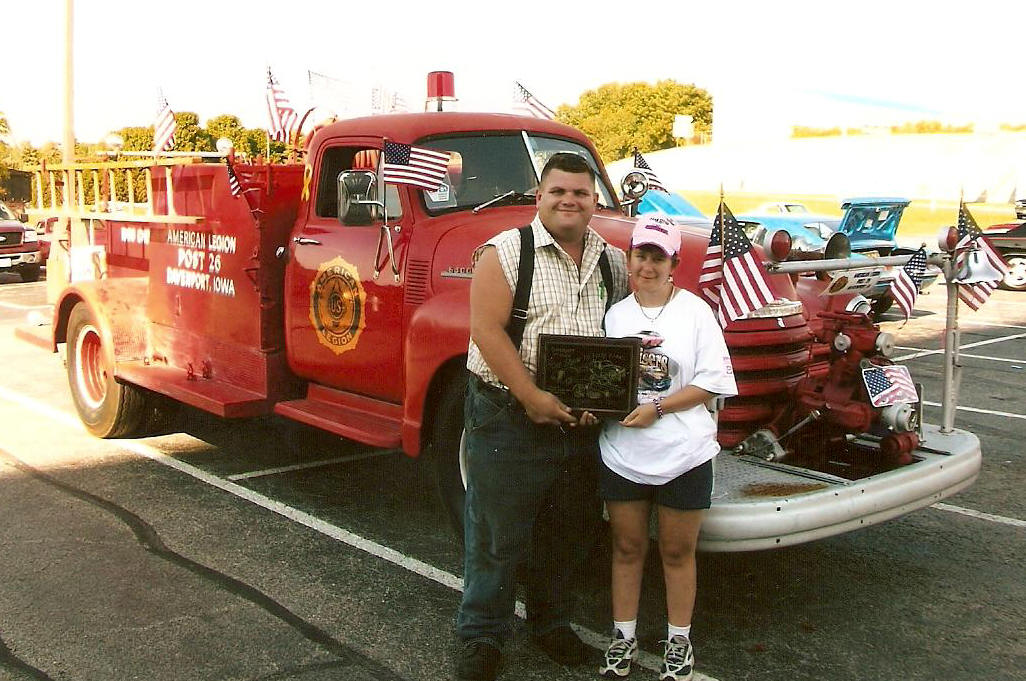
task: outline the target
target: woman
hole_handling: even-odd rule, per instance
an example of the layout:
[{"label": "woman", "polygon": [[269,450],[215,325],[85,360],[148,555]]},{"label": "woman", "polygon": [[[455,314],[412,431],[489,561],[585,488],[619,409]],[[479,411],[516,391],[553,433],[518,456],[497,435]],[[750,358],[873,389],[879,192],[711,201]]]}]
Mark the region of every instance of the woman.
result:
[{"label": "woman", "polygon": [[639,221],[632,235],[627,267],[635,293],[612,307],[606,315],[607,336],[615,337],[640,336],[642,340],[638,406],[619,423],[607,423],[600,438],[602,458],[600,493],[608,508],[612,533],[612,610],[615,631],[599,673],[607,677],[626,677],[638,653],[636,632],[640,587],[649,540],[648,529],[651,505],[658,506],[658,541],[665,579],[668,625],[659,679],[666,681],[691,680],[695,666],[690,634],[696,587],[695,547],[704,510],[710,506],[712,483],[712,459],[718,452],[715,422],[705,405],[712,397],[737,395],[730,359],[720,327],[709,305],[690,292],[674,287],[671,276],[679,261],[681,235],[670,220],[648,217]]}]

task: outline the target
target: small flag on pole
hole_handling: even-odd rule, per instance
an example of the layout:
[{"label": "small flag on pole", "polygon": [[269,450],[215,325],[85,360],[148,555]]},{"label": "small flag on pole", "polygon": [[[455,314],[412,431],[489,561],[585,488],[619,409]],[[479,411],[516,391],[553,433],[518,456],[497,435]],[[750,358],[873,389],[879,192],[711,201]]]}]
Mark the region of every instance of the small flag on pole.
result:
[{"label": "small flag on pole", "polygon": [[285,94],[273,76],[268,66],[267,73],[266,99],[270,121],[269,132],[271,139],[288,143],[297,124],[298,116]]},{"label": "small flag on pole", "polygon": [[514,81],[513,107],[515,111],[519,111],[525,115],[543,119],[553,120],[555,117],[555,112],[544,105],[539,101],[525,88],[519,82]]},{"label": "small flag on pole", "polygon": [[[722,271],[722,230],[718,224],[712,228],[704,261],[699,275],[698,290],[700,294],[714,310],[719,310],[720,296],[720,288],[723,280]],[[725,209],[725,205],[720,205]]]},{"label": "small flag on pole", "polygon": [[919,397],[909,371],[907,367],[899,365],[889,365],[884,367],[873,366],[862,368],[862,375],[872,406],[881,407],[902,403],[915,403],[919,401]]},{"label": "small flag on pole", "polygon": [[232,195],[236,197],[241,196],[243,191],[241,184],[230,159],[226,158],[228,181],[229,187]]},{"label": "small flag on pole", "polygon": [[713,226],[704,262],[699,278],[699,292],[717,310],[721,326],[725,327],[728,320],[736,320],[773,302],[774,298],[767,281],[768,274],[760,261],[754,257],[753,246],[722,199]]},{"label": "small flag on pole", "polygon": [[964,202],[960,202],[957,229],[959,239],[956,248],[959,253],[956,257],[956,267],[958,271],[968,273],[970,264],[973,260],[972,251],[979,249],[978,259],[984,260],[991,267],[996,278],[992,280],[958,283],[958,297],[975,311],[980,309],[987,301],[1000,282],[1009,271],[1007,264],[982,236],[982,232]]},{"label": "small flag on pole", "polygon": [[161,91],[158,98],[158,109],[154,125],[154,135],[153,150],[156,152],[164,151],[172,149],[174,145],[174,135],[177,125],[173,113],[170,108],[167,100]]},{"label": "small flag on pole", "polygon": [[445,177],[451,153],[421,148],[385,140],[384,145],[384,155],[382,169],[382,175],[384,183],[399,184],[408,184],[431,191],[438,189]]},{"label": "small flag on pole", "polygon": [[919,248],[897,272],[889,288],[889,293],[902,311],[906,320],[910,317],[926,270],[926,253],[924,248]]},{"label": "small flag on pole", "polygon": [[668,191],[656,175],[639,151],[635,147],[634,152],[634,169],[645,175],[650,189],[656,190],[669,193]]}]

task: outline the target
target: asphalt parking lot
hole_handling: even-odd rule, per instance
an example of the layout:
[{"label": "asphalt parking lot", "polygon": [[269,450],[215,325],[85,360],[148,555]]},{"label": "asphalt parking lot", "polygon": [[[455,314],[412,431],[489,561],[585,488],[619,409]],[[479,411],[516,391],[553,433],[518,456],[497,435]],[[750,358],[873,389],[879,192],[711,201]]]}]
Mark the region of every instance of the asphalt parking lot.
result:
[{"label": "asphalt parking lot", "polygon": [[[229,423],[186,409],[174,429],[156,437],[122,441],[96,441],[78,426],[60,359],[12,337],[13,328],[43,309],[45,283],[22,284],[15,277],[0,280],[0,461],[0,679],[109,680],[130,679],[444,679],[451,675],[451,622],[459,598],[460,554],[434,493],[429,464],[391,452],[374,451],[273,417]],[[1026,665],[1026,497],[1026,457],[1020,439],[1026,417],[1026,294],[997,291],[981,312],[960,315],[963,378],[955,426],[978,434],[985,456],[980,478],[967,490],[937,505],[885,524],[814,543],[767,552],[701,555],[694,635],[699,673],[720,681],[795,679],[1021,679]],[[925,386],[925,420],[940,422],[944,292],[936,286],[920,299],[911,321],[890,314],[881,325],[898,337],[898,357]],[[608,623],[608,545],[599,543],[576,593],[576,622],[585,638],[601,646]],[[591,679],[594,668],[566,669],[554,665],[527,644],[522,629],[513,640],[502,679]],[[659,568],[649,561],[639,633],[651,668],[664,622]],[[655,678],[654,671],[641,669],[632,678]]]}]

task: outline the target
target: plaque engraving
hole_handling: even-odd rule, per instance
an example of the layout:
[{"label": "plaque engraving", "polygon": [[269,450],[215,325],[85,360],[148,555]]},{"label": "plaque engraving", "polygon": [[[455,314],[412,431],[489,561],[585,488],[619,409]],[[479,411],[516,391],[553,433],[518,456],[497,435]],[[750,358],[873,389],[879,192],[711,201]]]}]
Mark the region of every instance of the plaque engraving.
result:
[{"label": "plaque engraving", "polygon": [[617,338],[540,334],[539,339],[539,353],[537,379],[538,386],[556,395],[577,414],[587,410],[597,416],[622,418],[632,411],[637,403],[638,378],[641,340],[637,337]]}]

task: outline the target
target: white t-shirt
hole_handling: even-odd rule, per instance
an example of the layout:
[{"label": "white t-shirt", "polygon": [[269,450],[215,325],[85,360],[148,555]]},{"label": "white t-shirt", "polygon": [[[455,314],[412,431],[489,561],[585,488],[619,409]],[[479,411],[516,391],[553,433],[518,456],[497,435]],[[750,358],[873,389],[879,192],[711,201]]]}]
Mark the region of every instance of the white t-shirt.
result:
[{"label": "white t-shirt", "polygon": [[[613,305],[605,316],[606,332],[609,337],[641,336],[642,344],[638,397],[639,404],[650,402],[656,397],[666,397],[690,384],[722,396],[733,396],[738,393],[730,359],[720,326],[708,304],[687,290],[679,290],[653,321],[660,308],[641,308],[633,294]],[[688,410],[669,413],[645,428],[627,428],[614,421],[607,421],[600,437],[601,454],[605,464],[624,478],[643,484],[663,484],[713,458],[720,450],[716,437],[716,423],[704,405],[700,404]]]}]

